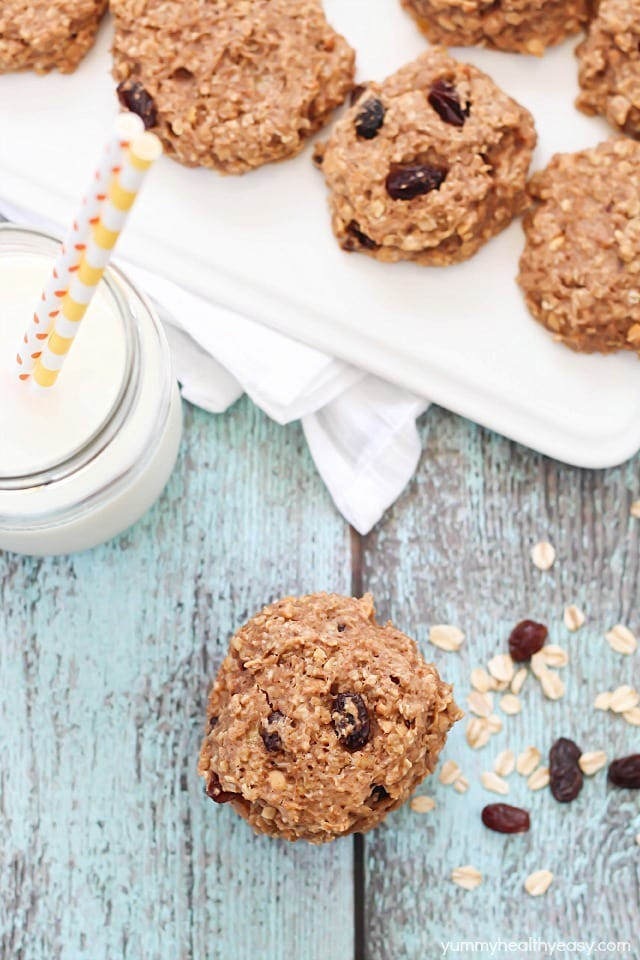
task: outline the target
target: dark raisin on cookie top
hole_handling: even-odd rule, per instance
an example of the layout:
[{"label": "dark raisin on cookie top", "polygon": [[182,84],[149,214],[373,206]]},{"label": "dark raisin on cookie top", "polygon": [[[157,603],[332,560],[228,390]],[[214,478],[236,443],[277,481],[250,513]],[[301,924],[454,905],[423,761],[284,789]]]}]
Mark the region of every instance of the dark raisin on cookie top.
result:
[{"label": "dark raisin on cookie top", "polygon": [[383,124],[386,111],[384,106],[378,98],[373,97],[366,100],[361,106],[356,116],[355,125],[356,133],[359,138],[369,140],[375,137]]},{"label": "dark raisin on cookie top", "polygon": [[140,82],[130,79],[121,82],[117,88],[117,93],[120,103],[128,110],[140,116],[144,123],[146,130],[156,126],[158,120],[156,107],[153,99]]},{"label": "dark raisin on cookie top", "polygon": [[338,694],[333,701],[331,716],[334,729],[339,742],[350,752],[354,752],[363,748],[369,741],[371,733],[369,714],[363,699],[358,693],[347,692]]},{"label": "dark raisin on cookie top", "polygon": [[429,103],[444,122],[457,127],[462,127],[470,114],[470,107],[468,103],[463,107],[458,93],[454,85],[447,80],[439,79],[432,84],[428,97]]}]

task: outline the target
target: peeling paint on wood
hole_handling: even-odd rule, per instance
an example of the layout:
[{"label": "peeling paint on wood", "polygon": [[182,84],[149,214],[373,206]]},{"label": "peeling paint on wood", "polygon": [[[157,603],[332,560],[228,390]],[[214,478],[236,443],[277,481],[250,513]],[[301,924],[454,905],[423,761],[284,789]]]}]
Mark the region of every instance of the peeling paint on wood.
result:
[{"label": "peeling paint on wood", "polygon": [[[640,521],[629,517],[629,505],[639,492],[638,460],[608,472],[582,471],[557,464],[441,411],[422,420],[423,456],[416,479],[377,530],[365,540],[363,579],[376,597],[380,612],[416,636],[425,653],[455,685],[459,702],[465,706],[470,670],[506,648],[508,634],[517,621],[529,616],[549,624],[551,641],[570,651],[571,663],[562,672],[567,684],[566,698],[554,703],[543,699],[536,678],[528,677],[521,693],[523,712],[515,717],[503,716],[504,728],[484,749],[473,751],[465,744],[463,720],[447,744],[443,757],[456,759],[472,785],[462,796],[433,778],[423,789],[437,798],[437,810],[421,818],[407,807],[391,816],[384,827],[366,837],[366,960],[430,960],[441,955],[440,942],[467,940],[628,940],[633,946],[626,956],[640,956],[640,861],[633,837],[640,827],[639,795],[607,787],[605,770],[586,780],[580,797],[570,806],[557,805],[547,790],[531,794],[521,776],[511,774],[509,802],[531,810],[532,828],[529,834],[504,837],[483,829],[479,811],[497,798],[478,785],[481,771],[491,769],[497,753],[508,747],[517,752],[532,743],[546,753],[557,736],[570,736],[585,750],[604,748],[612,757],[640,749],[638,730],[591,708],[597,691],[623,683],[640,683],[640,660],[613,654],[605,640],[605,631],[618,621],[639,630]],[[467,634],[460,653],[445,653],[427,644],[429,623],[455,623]],[[529,555],[532,544],[548,538],[558,550],[556,564],[547,574],[535,569]],[[449,882],[452,868],[471,863],[484,874],[484,884],[470,893]],[[547,895],[534,900],[523,891],[526,875],[544,867],[556,875]],[[588,613],[586,626],[571,634],[563,624],[564,605],[574,602]],[[449,957],[469,955],[450,947]]]},{"label": "peeling paint on wood", "polygon": [[[354,847],[365,854],[364,916],[357,915],[359,960],[436,960],[442,941],[468,939],[629,939],[639,955],[639,797],[607,788],[604,771],[587,780],[577,803],[560,808],[546,791],[530,794],[520,776],[511,774],[509,802],[523,802],[532,812],[531,834],[504,838],[480,828],[479,810],[494,798],[477,785],[501,749],[537,744],[544,753],[557,735],[573,736],[585,750],[603,748],[613,755],[638,749],[638,729],[590,708],[597,691],[638,678],[638,655],[624,658],[610,650],[603,633],[619,621],[639,632],[640,521],[629,518],[629,503],[640,495],[639,460],[606,472],[577,471],[552,462],[434,408],[420,423],[425,450],[417,477],[379,527],[364,541],[349,535],[312,466],[299,427],[281,429],[244,401],[217,419],[189,409],[180,463],[161,502],[129,532],[104,548],[61,560],[27,560],[0,554],[0,957],[4,960],[347,960],[355,956],[353,880],[362,878],[351,839],[320,849],[254,838],[243,821],[204,799],[195,771],[206,692],[233,629],[264,603],[286,592],[372,589],[380,613],[411,633],[456,687],[463,706],[470,670],[504,648],[514,622],[528,615],[549,623],[552,641],[570,650],[566,698],[545,702],[531,676],[520,694],[524,707],[481,752],[468,749],[461,723],[446,749],[472,784],[465,795],[429,780],[421,792],[434,793],[438,807],[422,817],[405,808]],[[428,626],[436,622],[458,624],[468,636],[459,653],[445,653],[427,644]],[[530,563],[529,547],[543,538],[553,542],[559,555],[553,570],[543,574]],[[447,880],[452,868],[469,862],[481,869],[486,881],[469,893]],[[544,898],[532,899],[523,892],[524,877],[542,867],[554,871],[555,881]],[[568,602],[585,609],[588,624],[572,635],[561,622]]]},{"label": "peeling paint on wood", "polygon": [[233,629],[266,602],[284,592],[306,592],[318,587],[350,591],[349,530],[336,514],[308,456],[300,428],[278,428],[245,401],[224,417],[214,418],[189,409],[181,459],[164,497],[140,523],[110,545],[66,559],[28,560],[0,553],[0,957],[5,960],[212,960],[326,958],[327,943],[341,958],[353,955],[352,841],[316,848],[258,839],[230,809],[216,807],[204,796],[196,768],[207,690]]}]

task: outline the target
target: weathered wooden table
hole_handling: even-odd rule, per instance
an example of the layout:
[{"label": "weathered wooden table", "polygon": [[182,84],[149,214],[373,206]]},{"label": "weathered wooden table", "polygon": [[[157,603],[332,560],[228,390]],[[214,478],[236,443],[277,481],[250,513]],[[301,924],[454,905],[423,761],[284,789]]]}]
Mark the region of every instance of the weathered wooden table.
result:
[{"label": "weathered wooden table", "polygon": [[[417,476],[377,530],[362,540],[350,534],[316,475],[298,426],[280,429],[244,400],[225,416],[211,417],[188,408],[182,456],[164,497],[134,529],[105,547],[70,558],[35,560],[0,554],[0,957],[4,960],[346,960],[429,960],[443,955],[466,956],[463,940],[631,941],[627,956],[640,957],[639,796],[607,788],[604,771],[586,784],[577,802],[561,808],[546,791],[530,795],[521,777],[511,776],[511,800],[528,802],[534,823],[530,834],[514,838],[491,834],[479,825],[479,809],[495,798],[477,784],[501,748],[536,744],[544,751],[560,733],[576,737],[585,750],[603,747],[613,756],[639,748],[640,730],[591,708],[596,692],[621,683],[640,683],[640,654],[625,658],[608,649],[603,631],[619,621],[639,629],[640,522],[629,517],[629,503],[640,492],[639,460],[607,472],[584,472],[560,466],[439,410],[431,410],[421,424],[425,453]],[[321,589],[374,592],[379,612],[415,636],[466,700],[469,670],[503,648],[512,623],[529,614],[550,623],[553,639],[571,652],[565,699],[545,703],[530,677],[522,693],[524,708],[482,752],[468,749],[462,723],[446,747],[473,785],[465,795],[432,780],[424,786],[439,806],[424,816],[403,808],[370,835],[317,848],[256,838],[231,810],[210,804],[195,773],[206,693],[232,630],[272,597]],[[460,654],[444,653],[427,645],[428,624],[456,622],[468,635]],[[548,574],[535,569],[528,558],[531,544],[546,537],[556,543],[558,562]],[[523,878],[537,867],[553,870],[556,879],[546,896],[534,900],[523,892]],[[449,882],[451,868],[469,863],[484,872],[484,885],[468,893]],[[571,636],[561,624],[564,603],[577,603],[588,611],[588,624]],[[527,956],[545,956],[533,942]]]}]

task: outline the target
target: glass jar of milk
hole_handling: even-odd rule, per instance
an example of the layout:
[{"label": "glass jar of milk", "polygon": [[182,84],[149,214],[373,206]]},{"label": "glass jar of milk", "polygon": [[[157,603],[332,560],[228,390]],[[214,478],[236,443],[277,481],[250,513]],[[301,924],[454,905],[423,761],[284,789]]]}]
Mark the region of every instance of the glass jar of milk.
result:
[{"label": "glass jar of milk", "polygon": [[181,403],[165,335],[151,306],[116,268],[109,267],[87,312],[54,388],[35,392],[30,383],[20,382],[13,364],[17,346],[51,270],[58,247],[56,240],[37,231],[0,223],[0,549],[38,555],[67,553],[88,548],[111,538],[135,522],[159,496],[175,464],[181,433]]}]

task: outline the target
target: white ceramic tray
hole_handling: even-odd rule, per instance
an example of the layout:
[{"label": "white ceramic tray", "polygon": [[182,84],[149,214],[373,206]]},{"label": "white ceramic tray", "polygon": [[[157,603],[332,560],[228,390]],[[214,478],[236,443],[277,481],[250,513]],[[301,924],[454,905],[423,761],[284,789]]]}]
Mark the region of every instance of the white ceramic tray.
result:
[{"label": "white ceramic tray", "polygon": [[[338,249],[330,231],[323,177],[312,167],[310,148],[297,158],[238,178],[223,178],[208,170],[189,170],[163,159],[142,195],[120,249],[135,262],[160,271],[200,293],[391,380],[540,451],[576,465],[602,467],[621,462],[640,449],[640,368],[634,355],[578,357],[558,344],[528,316],[514,279],[523,239],[519,222],[489,244],[470,262],[446,269],[423,268],[410,264],[385,265]],[[62,223],[69,219],[115,105],[109,55],[112,25],[104,23],[96,47],[74,76],[7,75],[0,77],[0,194]],[[584,117],[573,108],[576,87],[575,40],[539,59],[468,49],[457,53],[480,67],[533,112],[541,139],[533,165],[542,166],[553,152],[591,146],[611,133],[602,121]],[[382,78],[423,50],[425,41],[395,0],[325,0],[328,16],[358,50],[358,78]]]}]

